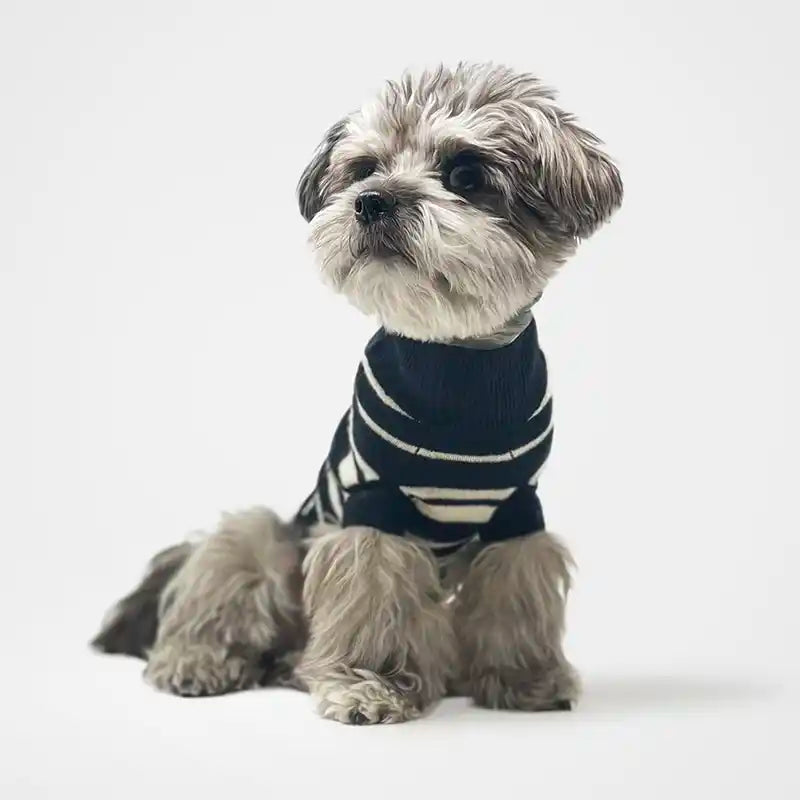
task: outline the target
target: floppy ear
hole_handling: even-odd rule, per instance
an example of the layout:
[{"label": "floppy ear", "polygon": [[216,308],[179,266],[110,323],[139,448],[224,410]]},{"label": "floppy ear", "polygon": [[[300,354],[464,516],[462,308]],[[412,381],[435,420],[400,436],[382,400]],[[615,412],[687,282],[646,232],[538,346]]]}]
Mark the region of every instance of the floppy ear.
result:
[{"label": "floppy ear", "polygon": [[541,189],[550,205],[556,212],[560,223],[571,236],[587,238],[612,215],[622,202],[623,186],[620,174],[610,157],[601,148],[602,142],[590,132],[580,127],[566,114],[543,129],[539,138],[542,176]]},{"label": "floppy ear", "polygon": [[331,151],[344,133],[346,123],[344,119],[338,122],[329,129],[323,140],[318,146],[311,159],[302,174],[297,187],[297,195],[301,213],[306,220],[310,221],[322,207],[324,200],[321,188],[321,182],[329,166]]}]

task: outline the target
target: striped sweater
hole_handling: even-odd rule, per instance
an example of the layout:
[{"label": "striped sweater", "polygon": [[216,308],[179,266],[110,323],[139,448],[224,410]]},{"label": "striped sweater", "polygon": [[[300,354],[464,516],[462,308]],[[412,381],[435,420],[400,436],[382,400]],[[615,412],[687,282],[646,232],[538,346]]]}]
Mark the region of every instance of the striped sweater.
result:
[{"label": "striped sweater", "polygon": [[543,530],[544,520],[536,490],[538,479],[550,449],[552,437],[552,410],[545,359],[539,348],[535,321],[513,341],[497,349],[479,350],[439,343],[421,342],[379,330],[369,342],[357,373],[352,405],[339,424],[314,490],[299,510],[296,521],[307,526],[323,523],[346,527],[360,524],[398,535],[411,534],[426,539],[438,555],[447,555],[473,539],[494,542]]}]

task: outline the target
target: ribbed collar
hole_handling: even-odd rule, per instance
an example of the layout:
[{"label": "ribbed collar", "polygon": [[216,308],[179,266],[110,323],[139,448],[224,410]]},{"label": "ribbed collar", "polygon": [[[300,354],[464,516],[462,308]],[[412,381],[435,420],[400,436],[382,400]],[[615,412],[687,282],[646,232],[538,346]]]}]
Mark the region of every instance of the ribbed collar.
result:
[{"label": "ribbed collar", "polygon": [[514,341],[532,322],[530,307],[521,310],[498,329],[489,334],[463,339],[454,339],[446,343],[462,347],[477,349],[495,349],[506,345]]},{"label": "ribbed collar", "polygon": [[536,325],[532,318],[526,329],[508,344],[490,349],[472,349],[453,344],[420,341],[379,330],[369,342],[366,352],[371,367],[381,385],[401,407],[418,422],[439,425],[475,425],[490,429],[523,423],[538,406],[546,390],[546,364],[539,349]]}]

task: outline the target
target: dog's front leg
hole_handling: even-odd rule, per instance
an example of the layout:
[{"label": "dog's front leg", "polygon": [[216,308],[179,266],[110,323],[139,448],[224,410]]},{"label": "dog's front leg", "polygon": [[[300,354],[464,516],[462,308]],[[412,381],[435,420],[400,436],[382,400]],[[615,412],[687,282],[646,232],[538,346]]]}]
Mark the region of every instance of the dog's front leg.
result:
[{"label": "dog's front leg", "polygon": [[569,587],[571,558],[565,547],[547,531],[489,545],[477,555],[471,566],[456,603],[454,623],[460,649],[462,669],[459,692],[471,696],[480,705],[492,708],[531,710],[570,709],[579,692],[578,677],[562,652],[566,595]]},{"label": "dog's front leg", "polygon": [[321,716],[352,724],[405,721],[417,717],[428,704],[443,696],[456,664],[456,651],[449,609],[444,603],[434,557],[426,547],[404,538],[365,527],[350,527],[326,534],[313,541],[305,562],[304,604],[309,623],[309,640],[298,673],[314,698]]}]

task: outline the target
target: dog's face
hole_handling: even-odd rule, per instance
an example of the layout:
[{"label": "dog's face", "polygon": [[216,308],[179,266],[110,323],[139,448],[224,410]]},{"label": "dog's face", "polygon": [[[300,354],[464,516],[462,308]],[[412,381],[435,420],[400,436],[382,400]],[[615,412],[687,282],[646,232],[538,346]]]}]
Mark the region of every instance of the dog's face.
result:
[{"label": "dog's face", "polygon": [[444,68],[388,83],[377,98],[332,127],[300,179],[298,190],[301,212],[311,223],[311,241],[326,280],[365,313],[376,314],[385,328],[421,340],[444,340],[489,334],[535,300],[558,267],[573,253],[579,239],[589,236],[621,204],[622,184],[617,168],[599,148],[599,141],[554,104],[554,94],[533,77],[493,65],[463,65],[451,71]]}]

